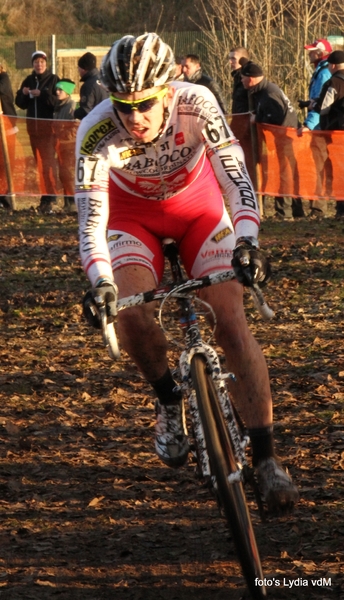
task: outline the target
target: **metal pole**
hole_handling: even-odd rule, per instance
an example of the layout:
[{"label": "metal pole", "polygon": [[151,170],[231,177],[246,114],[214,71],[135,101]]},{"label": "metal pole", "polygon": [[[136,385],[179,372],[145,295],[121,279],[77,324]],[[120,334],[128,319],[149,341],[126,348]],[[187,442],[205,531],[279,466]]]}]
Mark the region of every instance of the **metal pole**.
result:
[{"label": "metal pole", "polygon": [[52,34],[51,39],[51,45],[52,69],[52,73],[54,73],[55,75],[56,65],[56,35],[54,34]]},{"label": "metal pole", "polygon": [[[258,141],[257,130],[256,123],[252,123],[250,120],[250,128],[252,149],[252,153],[254,165],[255,182],[254,184],[257,191],[260,187],[260,174],[258,164],[259,166]],[[262,194],[257,194],[257,198],[259,206],[260,214],[263,217],[263,199]],[[249,103],[249,110],[251,114],[254,110],[252,96],[248,95]]]},{"label": "metal pole", "polygon": [[5,168],[7,184],[7,192],[6,196],[9,201],[11,209],[16,210],[15,199],[15,194],[13,188],[13,182],[10,162],[9,157],[7,141],[6,133],[3,119],[3,115],[1,103],[0,99],[0,129],[1,145],[2,149]]}]

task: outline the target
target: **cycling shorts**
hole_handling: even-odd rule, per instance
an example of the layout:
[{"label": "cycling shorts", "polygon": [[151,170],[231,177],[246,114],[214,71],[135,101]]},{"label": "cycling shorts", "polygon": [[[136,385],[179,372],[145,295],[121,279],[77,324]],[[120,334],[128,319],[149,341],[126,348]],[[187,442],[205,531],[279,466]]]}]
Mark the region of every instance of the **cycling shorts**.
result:
[{"label": "cycling shorts", "polygon": [[163,201],[151,200],[132,195],[121,189],[110,177],[109,190],[109,203],[110,211],[108,225],[108,244],[113,271],[128,265],[139,265],[147,268],[152,272],[157,285],[161,280],[164,269],[164,259],[161,243],[164,238],[172,238],[177,242],[182,261],[189,277],[197,278],[213,272],[231,268],[232,251],[235,245],[235,236],[230,218],[226,210],[221,192],[209,161],[205,159],[204,166],[200,175],[187,189]]}]

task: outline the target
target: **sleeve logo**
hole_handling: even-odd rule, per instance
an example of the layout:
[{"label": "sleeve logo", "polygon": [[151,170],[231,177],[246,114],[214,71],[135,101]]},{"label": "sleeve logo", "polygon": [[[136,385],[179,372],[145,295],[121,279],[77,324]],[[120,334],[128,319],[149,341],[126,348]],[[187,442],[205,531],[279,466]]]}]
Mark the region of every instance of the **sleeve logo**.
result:
[{"label": "sleeve logo", "polygon": [[94,151],[101,140],[107,135],[117,129],[113,121],[109,118],[101,121],[94,126],[89,130],[87,132],[82,141],[80,149],[80,154],[87,155],[91,155]]}]

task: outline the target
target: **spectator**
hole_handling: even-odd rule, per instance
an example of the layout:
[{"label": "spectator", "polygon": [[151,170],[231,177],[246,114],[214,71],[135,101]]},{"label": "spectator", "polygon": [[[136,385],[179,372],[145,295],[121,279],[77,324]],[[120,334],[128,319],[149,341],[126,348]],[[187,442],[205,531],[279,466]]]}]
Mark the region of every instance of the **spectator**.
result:
[{"label": "spectator", "polygon": [[[10,161],[12,164],[14,162],[15,148],[15,135],[17,131],[13,117],[17,116],[14,104],[14,97],[11,82],[6,69],[4,62],[0,63],[0,112],[1,112],[8,117],[12,117],[12,119],[4,119],[4,126],[6,134],[8,150]],[[5,195],[0,195],[0,208],[10,208],[10,204]],[[0,157],[0,175],[2,180],[6,181],[6,175],[4,171],[4,164]]]},{"label": "spectator", "polygon": [[16,112],[14,102],[14,96],[10,79],[8,74],[6,71],[5,63],[1,61],[0,66],[0,95],[1,107],[3,114],[10,116],[16,116]]},{"label": "spectator", "polygon": [[[312,43],[303,47],[309,52],[309,60],[314,69],[309,86],[308,112],[303,124],[298,131],[299,135],[306,131],[320,128],[319,121],[320,117],[319,113],[314,109],[321,92],[323,84],[332,76],[327,68],[328,64],[327,59],[332,50],[330,42],[325,39],[318,39]],[[327,202],[323,200],[310,200],[310,217],[317,217],[325,216],[327,211]],[[319,153],[321,156],[326,149],[324,147],[324,140],[317,136],[314,136],[311,143],[311,148],[316,164]],[[320,181],[316,193],[322,193]],[[299,101],[299,106],[302,108],[306,102]]]},{"label": "spectator", "polygon": [[248,62],[248,51],[243,47],[240,46],[230,49],[229,60],[231,72],[231,77],[233,78],[232,97],[231,116],[230,125],[233,132],[236,137],[240,142],[245,152],[245,156],[247,169],[253,181],[255,181],[256,177],[254,158],[252,151],[251,127],[248,113],[249,107],[248,92],[244,87],[241,78],[241,67]]},{"label": "spectator", "polygon": [[[318,108],[320,112],[320,128],[327,131],[337,130],[344,131],[344,51],[337,50],[328,55],[328,67],[331,77],[324,83],[318,103]],[[336,219],[344,219],[344,201],[336,201]],[[326,159],[329,160],[327,155]]]},{"label": "spectator", "polygon": [[185,79],[183,69],[185,60],[183,56],[180,56],[175,58],[175,73],[174,80],[177,81],[184,81]]},{"label": "spectator", "polygon": [[[74,206],[74,185],[75,171],[74,167],[75,159],[75,134],[76,130],[68,123],[59,123],[59,127],[54,127],[56,138],[56,147],[59,169],[59,175],[64,191],[64,207],[67,211]],[[74,120],[75,101],[70,97],[75,88],[75,82],[67,78],[60,80],[56,85],[56,93],[58,100],[53,116],[55,120],[64,121]]]},{"label": "spectator", "polygon": [[[33,71],[22,83],[20,88],[17,92],[15,102],[18,107],[27,111],[27,129],[30,139],[31,146],[38,168],[41,186],[44,191],[40,203],[40,210],[47,213],[52,212],[52,205],[56,200],[57,189],[56,184],[56,166],[53,128],[49,120],[53,119],[54,108],[57,102],[56,91],[56,84],[59,80],[58,76],[52,73],[47,67],[47,55],[42,51],[35,51],[32,55]],[[44,123],[39,122],[44,119]]]},{"label": "spectator", "polygon": [[80,102],[79,107],[75,110],[74,115],[75,119],[81,120],[98,104],[108,97],[108,93],[100,83],[100,73],[96,66],[96,56],[90,52],[87,52],[78,59],[78,69],[82,84],[80,91]]},{"label": "spectator", "polygon": [[249,55],[247,49],[239,46],[240,47],[235,47],[230,50],[229,59],[231,71],[231,75],[233,79],[232,100],[232,114],[237,114],[246,113],[249,111],[248,96],[247,90],[244,88],[241,77],[241,69],[249,60]]},{"label": "spectator", "polygon": [[209,76],[203,73],[199,57],[200,56],[193,54],[186,55],[183,69],[185,77],[185,81],[196,84],[202,85],[210,89],[216,98],[220,107],[224,114],[226,114],[226,110],[225,105],[222,99],[219,85]]},{"label": "spectator", "polygon": [[[251,119],[258,123],[263,123],[285,127],[291,127],[296,129],[298,126],[298,120],[297,115],[290,101],[279,87],[265,78],[261,67],[249,60],[241,69],[241,76],[244,88],[248,91],[249,96],[252,100],[254,108],[254,114]],[[275,139],[276,151],[279,159],[280,169],[281,188],[283,189],[283,176],[289,166],[294,174],[295,180],[297,180],[297,167],[292,146],[292,142],[287,133],[281,132]],[[275,199],[275,206],[276,216],[288,219],[299,216],[299,209],[300,199],[277,197]]]}]

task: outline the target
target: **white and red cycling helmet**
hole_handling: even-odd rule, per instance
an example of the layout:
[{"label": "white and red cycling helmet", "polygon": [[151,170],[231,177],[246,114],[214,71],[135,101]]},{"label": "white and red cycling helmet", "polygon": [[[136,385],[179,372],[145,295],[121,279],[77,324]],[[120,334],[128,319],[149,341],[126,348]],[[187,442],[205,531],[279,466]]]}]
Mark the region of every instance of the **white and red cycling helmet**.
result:
[{"label": "white and red cycling helmet", "polygon": [[105,88],[111,92],[131,93],[154,87],[163,85],[174,79],[175,62],[172,50],[156,33],[147,33],[138,37],[127,35],[114,43],[102,62],[101,69],[101,81]]}]

